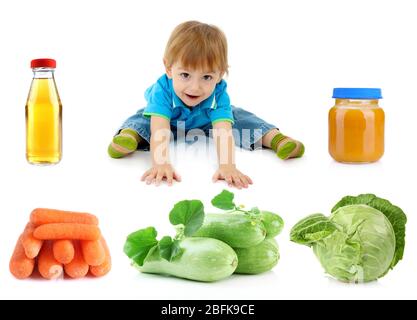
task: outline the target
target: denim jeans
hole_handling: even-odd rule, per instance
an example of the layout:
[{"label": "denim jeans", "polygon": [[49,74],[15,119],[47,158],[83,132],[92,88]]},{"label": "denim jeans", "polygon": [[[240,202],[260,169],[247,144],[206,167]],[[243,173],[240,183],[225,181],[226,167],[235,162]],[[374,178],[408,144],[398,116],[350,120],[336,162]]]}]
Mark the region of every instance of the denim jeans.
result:
[{"label": "denim jeans", "polygon": [[[255,115],[243,109],[232,106],[232,109],[235,123],[232,125],[233,133],[236,145],[247,150],[254,150],[262,148],[262,137],[268,132],[273,129],[276,129],[277,127],[261,119]],[[148,144],[141,144],[137,149],[145,150],[149,150],[151,132],[150,127],[150,118],[143,115],[144,109],[140,109],[137,113],[126,120],[119,129],[118,132],[126,127],[135,130]],[[189,138],[203,133],[206,137],[212,137],[212,124],[210,123],[203,127],[185,130],[181,122],[178,122],[176,127],[171,124],[171,131],[173,135],[173,139],[176,140],[180,137],[186,137],[186,142],[191,143],[195,140]]]}]

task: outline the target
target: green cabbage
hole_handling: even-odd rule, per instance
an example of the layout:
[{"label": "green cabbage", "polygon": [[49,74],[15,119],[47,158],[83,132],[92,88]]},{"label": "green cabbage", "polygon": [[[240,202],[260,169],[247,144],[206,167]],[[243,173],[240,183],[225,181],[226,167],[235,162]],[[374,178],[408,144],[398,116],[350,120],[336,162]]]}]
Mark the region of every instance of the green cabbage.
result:
[{"label": "green cabbage", "polygon": [[405,225],[407,220],[403,211],[386,200],[371,194],[366,194],[355,197],[349,196],[344,198],[335,205],[329,218],[321,214],[315,214],[307,217],[295,225],[291,231],[291,241],[311,247],[326,272],[337,279],[346,282],[369,282],[382,277],[402,259],[405,245]]}]

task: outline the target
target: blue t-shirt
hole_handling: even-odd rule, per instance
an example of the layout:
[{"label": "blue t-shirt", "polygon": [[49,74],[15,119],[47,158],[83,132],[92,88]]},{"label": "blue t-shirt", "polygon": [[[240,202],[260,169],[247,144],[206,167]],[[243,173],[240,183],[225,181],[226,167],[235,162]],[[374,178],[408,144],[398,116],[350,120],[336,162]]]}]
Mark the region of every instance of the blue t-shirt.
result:
[{"label": "blue t-shirt", "polygon": [[214,91],[211,96],[196,106],[191,108],[187,107],[175,93],[173,88],[172,79],[167,78],[167,75],[162,75],[157,82],[147,89],[145,93],[145,98],[147,101],[147,105],[143,113],[144,116],[150,116],[155,115],[163,117],[170,120],[171,125],[176,126],[178,121],[185,122],[185,129],[201,128],[211,123],[213,124],[222,121],[234,122],[232,110],[229,97],[226,89],[227,85],[225,81],[221,80],[216,86]]}]

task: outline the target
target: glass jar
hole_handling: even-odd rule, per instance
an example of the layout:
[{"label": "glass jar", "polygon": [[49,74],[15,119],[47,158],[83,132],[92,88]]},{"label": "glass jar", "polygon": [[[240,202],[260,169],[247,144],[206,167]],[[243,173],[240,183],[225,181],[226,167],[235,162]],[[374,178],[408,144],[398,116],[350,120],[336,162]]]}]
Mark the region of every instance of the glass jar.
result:
[{"label": "glass jar", "polygon": [[36,164],[56,164],[61,160],[62,154],[62,107],[54,77],[54,73],[56,66],[56,61],[52,59],[36,59],[31,61],[31,66],[34,74],[27,100],[25,111],[26,117],[26,157],[29,163]]},{"label": "glass jar", "polygon": [[380,88],[335,88],[333,92],[333,96],[336,100],[335,106],[332,107],[329,112],[329,153],[336,161],[348,163],[365,163],[374,162],[380,159],[384,153],[384,129],[385,115],[383,109],[379,107],[379,101],[382,97]]}]

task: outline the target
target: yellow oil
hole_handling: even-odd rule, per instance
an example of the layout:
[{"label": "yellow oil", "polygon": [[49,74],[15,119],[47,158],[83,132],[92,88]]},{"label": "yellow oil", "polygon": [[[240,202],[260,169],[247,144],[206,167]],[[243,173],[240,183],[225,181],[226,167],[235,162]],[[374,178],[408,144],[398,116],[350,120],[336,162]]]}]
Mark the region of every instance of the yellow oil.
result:
[{"label": "yellow oil", "polygon": [[56,164],[61,160],[62,154],[62,107],[57,89],[53,78],[33,78],[26,106],[26,157],[29,162],[35,164]]}]

